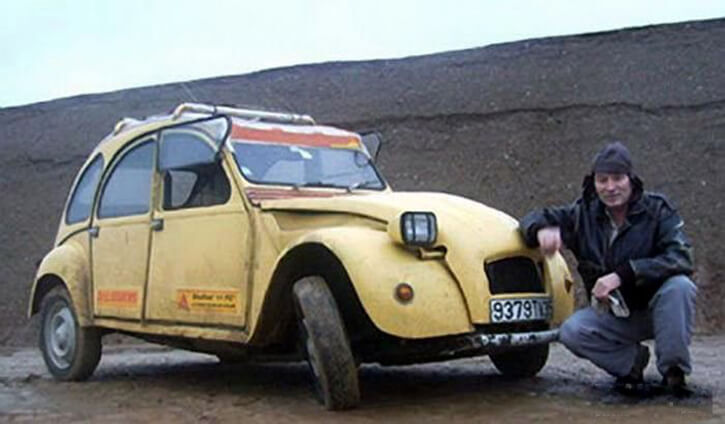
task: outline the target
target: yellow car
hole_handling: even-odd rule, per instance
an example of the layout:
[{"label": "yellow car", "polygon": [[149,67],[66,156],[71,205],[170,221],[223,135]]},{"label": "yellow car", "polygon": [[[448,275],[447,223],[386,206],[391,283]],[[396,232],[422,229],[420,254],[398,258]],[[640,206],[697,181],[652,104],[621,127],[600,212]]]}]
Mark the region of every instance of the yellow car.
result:
[{"label": "yellow car", "polygon": [[30,296],[29,317],[39,312],[41,324],[40,348],[50,373],[59,380],[81,380],[90,377],[100,360],[102,335],[111,332],[130,334],[154,342],[217,355],[222,361],[256,357],[308,361],[318,397],[327,409],[351,408],[359,402],[358,367],[360,363],[407,364],[487,354],[501,373],[512,376],[536,375],[548,358],[548,344],[558,337],[558,326],[573,310],[572,276],[561,256],[544,257],[524,245],[513,217],[474,201],[443,193],[393,192],[373,164],[374,148],[381,141],[376,134],[365,135],[316,124],[310,116],[197,104],[181,104],[172,114],[139,120],[125,118],[95,148],[77,176],[67,200],[54,246],[39,265]]}]

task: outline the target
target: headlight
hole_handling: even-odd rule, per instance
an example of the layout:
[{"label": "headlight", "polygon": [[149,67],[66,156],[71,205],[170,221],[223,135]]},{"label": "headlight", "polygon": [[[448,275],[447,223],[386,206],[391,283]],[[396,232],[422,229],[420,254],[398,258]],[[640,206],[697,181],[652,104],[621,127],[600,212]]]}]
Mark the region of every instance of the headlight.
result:
[{"label": "headlight", "polygon": [[435,243],[437,236],[437,224],[435,214],[428,212],[404,212],[400,218],[400,232],[404,243],[408,245],[427,247]]}]

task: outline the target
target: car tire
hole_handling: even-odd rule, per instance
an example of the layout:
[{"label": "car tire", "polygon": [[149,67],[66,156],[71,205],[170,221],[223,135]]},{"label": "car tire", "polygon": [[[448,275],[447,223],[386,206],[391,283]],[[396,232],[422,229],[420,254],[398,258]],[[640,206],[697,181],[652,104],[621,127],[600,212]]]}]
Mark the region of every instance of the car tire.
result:
[{"label": "car tire", "polygon": [[101,334],[98,328],[80,326],[77,319],[77,315],[71,299],[64,287],[56,287],[47,293],[42,302],[41,309],[41,320],[39,344],[44,360],[49,371],[55,379],[63,381],[80,381],[89,378],[96,368],[101,358]]},{"label": "car tire", "polygon": [[318,398],[327,410],[340,410],[353,408],[359,403],[360,395],[357,368],[337,305],[324,279],[315,276],[301,279],[294,284],[293,290],[296,306],[301,345],[309,366]]},{"label": "car tire", "polygon": [[549,344],[537,345],[524,348],[517,348],[504,352],[489,355],[492,361],[501,374],[508,377],[517,378],[533,377],[543,368],[547,361],[549,352]]}]

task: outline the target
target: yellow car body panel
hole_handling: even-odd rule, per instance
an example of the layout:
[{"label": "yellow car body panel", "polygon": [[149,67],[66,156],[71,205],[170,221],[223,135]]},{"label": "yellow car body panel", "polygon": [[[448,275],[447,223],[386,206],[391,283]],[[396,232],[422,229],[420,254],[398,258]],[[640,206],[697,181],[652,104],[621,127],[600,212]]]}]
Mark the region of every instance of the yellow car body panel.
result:
[{"label": "yellow car body panel", "polygon": [[545,273],[548,277],[554,301],[554,307],[552,321],[552,325],[559,326],[575,311],[575,300],[573,294],[573,288],[574,280],[564,259],[561,254],[557,254],[544,258],[544,263]]},{"label": "yellow car body panel", "polygon": [[[315,231],[298,238],[287,250],[304,243],[318,243],[324,245],[338,257],[345,268],[366,313],[379,329],[389,334],[407,338],[422,338],[465,333],[473,330],[461,291],[442,260],[420,260],[415,252],[407,250],[402,246],[393,244],[385,232],[375,231],[362,227],[338,227]],[[396,285],[408,283],[414,290],[413,300],[404,304],[395,297]],[[339,282],[327,282],[334,285]]]},{"label": "yellow car body panel", "polygon": [[92,303],[89,293],[90,283],[91,283],[88,254],[89,250],[87,233],[83,231],[69,237],[67,241],[51,250],[43,259],[39,265],[31,291],[28,315],[32,316],[38,309],[41,298],[36,300],[36,293],[39,287],[39,282],[49,276],[57,277],[65,286],[70,295],[73,302],[77,307],[76,312],[79,324],[85,326],[93,325]]},{"label": "yellow car body panel", "polygon": [[163,219],[164,225],[163,231],[153,232],[145,317],[147,321],[161,321],[172,323],[230,326],[242,329],[246,323],[247,297],[247,271],[250,254],[248,247],[249,224],[239,193],[232,191],[231,197],[225,204],[209,207],[156,212],[154,219]]},{"label": "yellow car body panel", "polygon": [[147,262],[151,232],[149,226],[149,214],[136,216],[106,219],[98,221],[102,226],[97,238],[92,239],[92,258],[94,313],[95,316],[140,320],[142,315],[144,292],[148,271]]}]

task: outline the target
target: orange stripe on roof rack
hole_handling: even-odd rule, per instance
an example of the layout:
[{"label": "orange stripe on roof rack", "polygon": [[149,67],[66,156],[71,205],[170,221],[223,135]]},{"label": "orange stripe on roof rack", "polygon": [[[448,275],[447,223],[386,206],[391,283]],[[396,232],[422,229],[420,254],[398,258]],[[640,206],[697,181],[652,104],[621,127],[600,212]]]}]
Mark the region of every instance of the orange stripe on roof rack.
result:
[{"label": "orange stripe on roof rack", "polygon": [[319,133],[307,133],[286,131],[277,128],[269,129],[259,129],[233,125],[230,137],[233,139],[266,142],[271,142],[318,147],[360,148],[360,139],[355,135],[331,135]]}]

